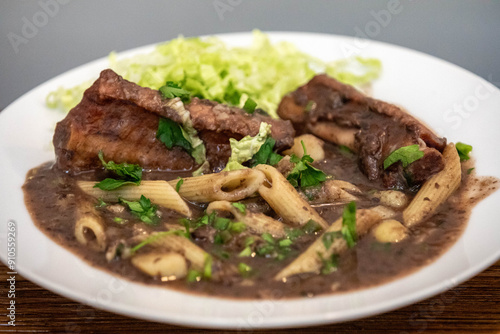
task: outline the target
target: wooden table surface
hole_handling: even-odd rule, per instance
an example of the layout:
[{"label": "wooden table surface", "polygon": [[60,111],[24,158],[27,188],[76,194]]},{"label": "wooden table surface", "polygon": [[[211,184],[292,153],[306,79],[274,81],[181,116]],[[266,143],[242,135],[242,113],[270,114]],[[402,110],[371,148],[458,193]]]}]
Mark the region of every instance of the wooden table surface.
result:
[{"label": "wooden table surface", "polygon": [[[500,260],[490,268],[468,281],[451,290],[419,303],[388,313],[361,320],[352,321],[347,323],[282,331],[288,333],[324,333],[328,332],[341,333],[349,332],[380,333],[406,333],[417,332],[433,333],[438,332],[461,333],[500,333]],[[134,319],[100,310],[68,300],[36,285],[17,274],[16,281],[16,327],[7,326],[6,308],[8,304],[7,287],[8,269],[0,263],[1,294],[0,299],[0,332],[24,332],[47,333],[57,332],[74,333],[120,332],[125,333],[146,331],[172,333],[218,333],[222,332],[180,327]],[[278,332],[274,331],[258,331],[258,333]]]}]

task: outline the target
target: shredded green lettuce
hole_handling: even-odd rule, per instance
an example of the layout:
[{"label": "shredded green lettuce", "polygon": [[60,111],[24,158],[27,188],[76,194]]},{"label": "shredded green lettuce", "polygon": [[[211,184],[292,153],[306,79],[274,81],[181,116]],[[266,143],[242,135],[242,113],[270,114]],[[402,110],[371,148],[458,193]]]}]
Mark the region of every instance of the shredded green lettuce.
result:
[{"label": "shredded green lettuce", "polygon": [[327,64],[325,72],[329,75],[344,83],[359,87],[368,84],[380,76],[382,69],[382,65],[380,60],[372,58],[352,57],[331,62]]},{"label": "shredded green lettuce", "polygon": [[259,133],[255,136],[246,136],[239,141],[230,137],[231,155],[223,171],[229,171],[247,168],[241,164],[249,160],[259,151],[261,147],[265,142],[271,132],[271,125],[265,122],[260,123]]},{"label": "shredded green lettuce", "polygon": [[[229,48],[217,37],[199,38],[189,38],[179,37],[173,40],[159,45],[150,54],[142,54],[122,59],[114,53],[109,54],[110,67],[125,78],[142,86],[158,89],[168,81],[178,82],[195,96],[242,107],[250,97],[256,105],[267,112],[273,117],[277,118],[277,107],[283,96],[304,84],[319,72],[325,72],[343,82],[357,86],[361,86],[377,78],[381,71],[380,61],[376,59],[353,58],[326,63],[301,51],[290,42],[271,43],[267,35],[255,29],[253,33],[253,43],[248,47]],[[47,106],[68,111],[80,101],[84,90],[91,85],[87,82],[71,88],[59,88],[48,95]]]}]

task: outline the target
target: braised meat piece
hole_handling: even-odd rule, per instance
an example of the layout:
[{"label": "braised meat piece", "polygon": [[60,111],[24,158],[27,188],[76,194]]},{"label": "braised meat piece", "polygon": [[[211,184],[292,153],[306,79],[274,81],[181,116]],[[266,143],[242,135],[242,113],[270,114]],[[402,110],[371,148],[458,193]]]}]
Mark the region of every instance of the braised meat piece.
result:
[{"label": "braised meat piece", "polygon": [[[176,171],[183,170],[191,170],[197,167],[192,157],[180,147],[174,147],[170,150],[156,138],[156,134],[160,117],[168,118],[178,123],[182,122],[181,116],[176,109],[180,104],[173,100],[163,99],[158,91],[142,87],[124,79],[111,70],[104,70],[91,87],[85,91],[82,101],[70,111],[66,118],[57,124],[53,140],[56,154],[56,164],[59,169],[78,172],[101,167],[97,154],[102,149],[106,160],[139,164],[145,169],[168,170]],[[257,135],[261,121],[272,124],[272,136],[276,141],[276,145],[279,150],[284,150],[293,144],[294,129],[289,121],[274,120],[260,115],[250,115],[238,108],[225,106],[211,101],[194,98],[185,108],[189,112],[194,127],[207,147],[207,158],[213,170],[218,170],[225,165],[230,155],[229,138],[240,139],[247,135]]]},{"label": "braised meat piece", "polygon": [[[358,154],[360,167],[364,174],[371,180],[382,179],[384,186],[388,188],[403,188],[420,184],[435,173],[444,168],[444,163],[441,153],[446,145],[446,139],[437,137],[434,133],[413,117],[398,107],[366,96],[351,86],[343,84],[326,75],[316,75],[310,82],[284,97],[279,106],[278,113],[281,118],[291,120],[297,132],[302,133],[312,133],[324,139],[340,145],[345,145]],[[383,164],[384,160],[396,149],[417,143],[425,156],[411,164],[404,171],[397,163],[384,171]]]}]

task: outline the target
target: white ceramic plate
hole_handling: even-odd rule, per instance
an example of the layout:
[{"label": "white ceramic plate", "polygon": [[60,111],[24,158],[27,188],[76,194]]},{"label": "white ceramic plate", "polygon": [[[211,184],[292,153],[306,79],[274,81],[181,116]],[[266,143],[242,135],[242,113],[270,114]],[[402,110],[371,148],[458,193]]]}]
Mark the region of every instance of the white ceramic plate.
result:
[{"label": "white ceramic plate", "polygon": [[[74,69],[43,84],[21,97],[0,114],[0,174],[1,178],[0,199],[0,259],[5,263],[7,258],[6,227],[9,219],[17,222],[17,245],[16,264],[18,272],[37,284],[64,296],[95,307],[126,315],[155,321],[199,327],[226,328],[261,328],[305,326],[345,321],[389,311],[424,299],[455,286],[483,270],[500,258],[500,192],[496,192],[477,206],[463,235],[454,246],[435,262],[413,274],[385,285],[352,293],[304,299],[261,301],[237,301],[197,296],[155,287],[149,287],[123,280],[90,267],[71,253],[50,240],[34,226],[24,204],[21,187],[29,169],[54,158],[51,141],[55,122],[65,115],[46,108],[44,102],[45,96],[60,85],[69,86],[97,77],[99,72],[108,66],[105,58]],[[372,56],[381,59],[384,67],[383,76],[373,85],[373,96],[403,106],[451,141],[459,140],[473,145],[478,175],[490,175],[500,177],[500,157],[497,146],[500,141],[500,91],[484,80],[458,67],[433,57],[400,47],[374,42],[361,41],[338,36],[302,33],[270,33],[273,41],[288,40],[307,52],[325,60],[332,60],[347,57],[346,51],[356,50],[361,56]],[[221,35],[224,40],[233,45],[248,45],[252,39],[249,33]],[[143,53],[153,49],[149,45],[123,54]]]}]

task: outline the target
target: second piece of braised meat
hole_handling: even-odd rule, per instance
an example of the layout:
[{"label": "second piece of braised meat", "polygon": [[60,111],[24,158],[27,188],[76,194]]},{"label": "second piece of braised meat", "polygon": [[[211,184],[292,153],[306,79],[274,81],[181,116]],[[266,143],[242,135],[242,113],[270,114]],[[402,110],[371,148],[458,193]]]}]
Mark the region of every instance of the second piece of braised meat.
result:
[{"label": "second piece of braised meat", "polygon": [[[291,120],[296,130],[300,133],[312,133],[324,139],[337,144],[347,146],[358,154],[360,168],[370,180],[382,179],[383,185],[388,188],[405,188],[420,185],[431,176],[444,168],[444,162],[442,152],[446,144],[446,139],[438,137],[430,130],[420,122],[397,106],[368,97],[349,85],[345,85],[326,75],[317,75],[306,84],[283,98],[278,110],[279,116],[283,119]],[[383,162],[397,148],[417,144],[425,155],[403,169],[400,163],[395,164],[384,170]]]}]

